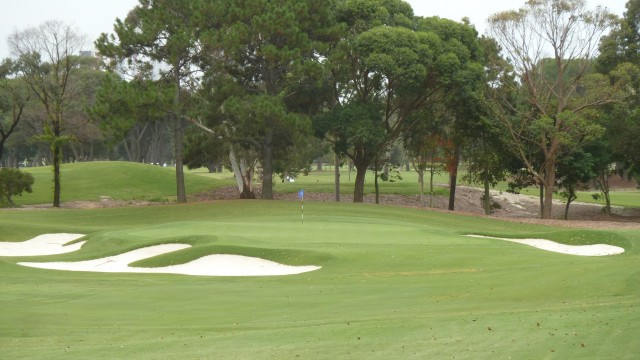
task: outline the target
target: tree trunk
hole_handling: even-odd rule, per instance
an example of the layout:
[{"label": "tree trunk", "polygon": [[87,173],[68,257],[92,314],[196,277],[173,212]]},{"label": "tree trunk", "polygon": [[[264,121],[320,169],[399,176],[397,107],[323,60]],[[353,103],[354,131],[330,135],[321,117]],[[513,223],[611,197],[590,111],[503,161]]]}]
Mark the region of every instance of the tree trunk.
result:
[{"label": "tree trunk", "polygon": [[574,191],[568,191],[569,193],[567,198],[567,202],[565,207],[564,216],[564,220],[568,220],[568,217],[570,205],[577,197]]},{"label": "tree trunk", "polygon": [[175,133],[175,143],[174,145],[175,149],[176,177],[177,199],[177,203],[187,203],[184,175],[183,156],[183,120],[179,113],[180,111],[179,107],[180,99],[180,75],[178,66],[174,66],[174,79],[176,88],[174,101]]},{"label": "tree trunk", "polygon": [[492,211],[491,200],[490,191],[489,174],[488,170],[485,170],[484,177],[484,193],[483,202],[485,213],[485,215],[491,215]]},{"label": "tree trunk", "polygon": [[265,200],[273,200],[273,160],[272,156],[273,150],[273,139],[274,129],[270,126],[265,133],[265,137],[263,145],[263,161],[262,165],[263,169],[262,192],[261,198]]},{"label": "tree trunk", "polygon": [[62,150],[60,145],[56,137],[53,141],[55,142],[51,146],[51,150],[53,153],[53,207],[60,207],[60,165],[62,162]]},{"label": "tree trunk", "polygon": [[61,130],[59,124],[54,124],[54,132],[52,140],[51,148],[53,157],[54,179],[54,188],[53,207],[60,207],[61,201],[61,175],[60,170],[62,158],[62,148],[60,142],[60,138]]},{"label": "tree trunk", "polygon": [[424,206],[424,171],[421,169],[417,169],[418,177],[418,181],[420,185],[420,198],[421,206]]},{"label": "tree trunk", "polygon": [[429,192],[430,194],[430,202],[429,207],[432,208],[433,208],[433,201],[434,197],[433,184],[434,174],[435,172],[434,163],[431,163],[430,172]]},{"label": "tree trunk", "polygon": [[380,203],[379,184],[378,179],[377,160],[376,158],[376,164],[374,177],[375,195],[375,203],[378,204]]},{"label": "tree trunk", "polygon": [[175,140],[175,148],[176,176],[177,198],[177,203],[187,203],[186,190],[184,177],[183,154],[182,150],[183,144],[182,145],[183,136],[183,123],[182,119],[176,119]]},{"label": "tree trunk", "polygon": [[450,165],[450,188],[449,201],[448,210],[453,211],[455,210],[455,196],[457,184],[457,175],[459,165],[460,157],[458,148],[456,148],[452,161]]},{"label": "tree trunk", "polygon": [[339,153],[335,153],[335,168],[334,172],[335,192],[335,200],[336,202],[340,202],[340,167],[340,158],[338,154]]},{"label": "tree trunk", "polygon": [[551,219],[552,217],[553,194],[555,185],[555,161],[548,161],[545,170],[545,179],[544,183],[545,187],[544,196],[544,202],[542,216],[543,219]]},{"label": "tree trunk", "polygon": [[540,182],[539,189],[539,197],[540,213],[540,217],[543,218],[544,206],[544,190],[545,188],[543,184],[541,183]]},{"label": "tree trunk", "polygon": [[364,196],[364,188],[365,180],[368,164],[366,161],[361,164],[356,164],[356,176],[354,189],[354,193],[353,202],[356,203],[362,203]]},{"label": "tree trunk", "polygon": [[454,173],[450,174],[450,188],[449,199],[448,210],[453,211],[455,210],[455,200],[457,181],[457,173]]},{"label": "tree trunk", "polygon": [[244,187],[243,182],[244,184],[242,171],[235,155],[235,152],[232,144],[229,147],[229,158],[231,165],[231,167],[235,177],[239,192],[242,193]]},{"label": "tree trunk", "polygon": [[605,200],[605,204],[604,211],[607,215],[611,215],[611,206],[609,186],[609,181],[608,183],[609,176],[606,171],[601,171],[598,176],[596,181],[599,187],[603,194]]}]

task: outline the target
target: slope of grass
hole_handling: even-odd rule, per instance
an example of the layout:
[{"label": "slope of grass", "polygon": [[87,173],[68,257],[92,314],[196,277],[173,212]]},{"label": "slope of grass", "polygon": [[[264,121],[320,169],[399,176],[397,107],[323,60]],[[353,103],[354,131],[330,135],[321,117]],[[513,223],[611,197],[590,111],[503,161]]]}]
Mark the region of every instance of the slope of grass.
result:
[{"label": "slope of grass", "polygon": [[[88,233],[86,245],[78,252],[52,256],[12,258],[0,256],[0,357],[11,359],[102,359],[125,358],[148,359],[280,359],[284,358],[413,359],[634,359],[640,351],[640,282],[638,232],[570,230],[417,210],[358,204],[305,203],[305,223],[301,225],[298,205],[290,202],[234,201],[203,204],[88,210],[32,210],[0,212],[0,241],[20,241],[48,231]],[[265,257],[292,265],[321,265],[322,269],[310,273],[280,277],[198,277],[158,274],[113,274],[53,271],[20,267],[18,261],[75,261],[111,255],[146,245],[182,241],[194,246],[189,250],[144,261],[146,266],[186,261],[210,253],[233,253]],[[587,258],[557,254],[513,243],[462,236],[471,233],[513,237],[540,237],[572,244],[603,242],[625,247],[625,254],[611,257]]]},{"label": "slope of grass", "polygon": [[[61,168],[61,182],[62,186],[61,195],[62,201],[91,200],[99,200],[101,196],[105,196],[120,200],[138,200],[165,201],[169,199],[175,199],[176,188],[175,181],[175,169],[139,163],[113,161],[115,162],[95,162],[63,164]],[[53,188],[51,167],[38,167],[22,169],[33,175],[35,180],[32,194],[25,193],[20,197],[15,197],[17,205],[48,203],[52,201]],[[187,193],[196,193],[222,185],[232,184],[228,180],[210,179],[186,173],[185,178]]]}]

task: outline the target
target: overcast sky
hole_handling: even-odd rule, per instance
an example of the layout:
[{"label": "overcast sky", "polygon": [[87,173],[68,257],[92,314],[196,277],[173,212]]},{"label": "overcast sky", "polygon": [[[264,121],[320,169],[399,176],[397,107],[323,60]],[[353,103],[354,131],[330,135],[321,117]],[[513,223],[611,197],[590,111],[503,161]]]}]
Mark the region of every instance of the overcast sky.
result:
[{"label": "overcast sky", "polygon": [[[88,39],[87,48],[91,48],[94,40],[103,32],[112,32],[114,22],[116,18],[123,18],[139,2],[136,0],[0,0],[0,59],[10,56],[7,44],[7,37],[16,30],[21,31],[29,27],[38,25],[48,20],[60,20],[75,26],[78,32],[86,35]],[[415,15],[426,16],[437,16],[459,21],[464,17],[469,17],[480,33],[484,33],[486,21],[489,15],[504,10],[517,9],[524,4],[526,0],[408,0],[414,9]],[[615,14],[622,16],[625,9],[626,0],[587,0],[591,8],[599,4],[607,7]]]}]

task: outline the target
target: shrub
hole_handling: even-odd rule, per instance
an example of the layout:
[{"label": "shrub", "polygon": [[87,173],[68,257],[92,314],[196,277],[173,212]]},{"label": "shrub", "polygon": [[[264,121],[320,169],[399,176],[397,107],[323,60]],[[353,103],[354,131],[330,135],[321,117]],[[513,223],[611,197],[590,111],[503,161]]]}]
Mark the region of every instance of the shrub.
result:
[{"label": "shrub", "polygon": [[34,180],[33,176],[28,173],[24,173],[17,169],[9,168],[0,168],[0,207],[10,205],[14,207],[16,206],[12,199],[13,196],[17,195],[21,196],[24,191],[31,193]]}]

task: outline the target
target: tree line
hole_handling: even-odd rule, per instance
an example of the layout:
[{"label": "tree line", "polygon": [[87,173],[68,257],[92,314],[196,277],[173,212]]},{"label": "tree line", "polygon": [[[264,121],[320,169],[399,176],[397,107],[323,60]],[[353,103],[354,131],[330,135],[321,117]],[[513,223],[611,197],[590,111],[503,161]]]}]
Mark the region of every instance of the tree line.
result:
[{"label": "tree line", "polygon": [[76,160],[102,158],[175,164],[177,201],[186,201],[183,168],[224,164],[234,172],[242,198],[255,198],[254,180],[258,173],[262,199],[273,199],[274,176],[295,176],[317,158],[331,152],[336,166],[336,197],[339,201],[339,166],[347,160],[356,167],[353,201],[363,202],[365,174],[373,169],[376,181],[387,179],[395,148],[405,151],[423,184],[425,176],[443,167],[450,175],[450,207],[453,211],[459,165],[464,161],[468,180],[485,185],[485,211],[491,212],[489,187],[508,178],[514,191],[526,186],[539,186],[542,218],[551,218],[551,196],[560,190],[567,198],[567,207],[585,183],[595,180],[608,203],[608,178],[619,170],[637,178],[639,119],[637,113],[638,67],[637,62],[639,0],[629,0],[624,18],[619,19],[602,8],[588,9],[584,0],[528,1],[523,8],[491,15],[488,36],[480,36],[466,18],[459,22],[440,18],[415,16],[410,5],[402,0],[252,0],[140,0],[124,19],[117,19],[112,33],[104,33],[95,41],[98,57],[78,56],[80,37],[66,25],[55,21],[10,35],[9,43],[14,58],[5,60],[0,68],[0,120],[0,160],[15,165],[25,159],[54,165],[54,206],[60,206],[59,166],[67,152]]}]

